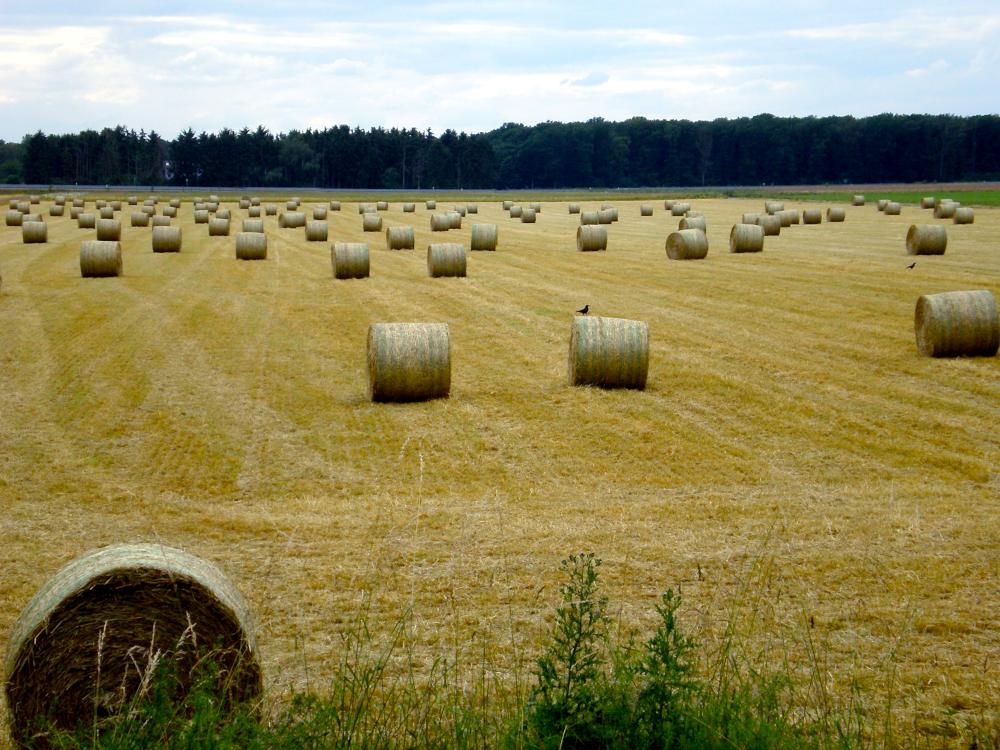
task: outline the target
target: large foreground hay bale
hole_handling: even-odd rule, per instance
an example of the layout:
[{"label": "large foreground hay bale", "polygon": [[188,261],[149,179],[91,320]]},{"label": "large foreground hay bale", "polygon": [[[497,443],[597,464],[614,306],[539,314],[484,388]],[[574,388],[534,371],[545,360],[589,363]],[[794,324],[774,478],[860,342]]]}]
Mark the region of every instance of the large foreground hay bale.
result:
[{"label": "large foreground hay bale", "polygon": [[209,236],[229,236],[230,230],[230,218],[220,218],[216,216],[210,219],[208,227],[209,231]]},{"label": "large foreground hay bale", "polygon": [[690,216],[682,218],[679,223],[679,229],[683,230],[688,229],[699,229],[703,232],[707,233],[707,226],[705,218],[702,216]]},{"label": "large foreground hay bale", "polygon": [[470,251],[496,251],[498,240],[498,229],[496,224],[473,224],[471,227],[471,234]]},{"label": "large foreground hay bale", "polygon": [[264,233],[264,223],[263,219],[244,219],[242,222],[242,232]]},{"label": "large foreground hay bale", "polygon": [[386,230],[386,245],[388,250],[411,250],[415,248],[415,232],[413,226],[396,226],[390,227]]},{"label": "large foreground hay bale", "polygon": [[947,232],[944,225],[924,225],[911,225],[906,236],[906,249],[908,255],[940,255],[945,253],[947,245]]},{"label": "large foreground hay bale", "polygon": [[602,251],[606,251],[607,247],[607,230],[606,226],[589,224],[578,226],[576,234],[576,242],[577,250],[581,252]]},{"label": "large foreground hay bale", "polygon": [[305,212],[292,211],[290,212],[283,212],[278,219],[279,228],[300,228],[305,226],[306,222]]},{"label": "large foreground hay bale", "polygon": [[130,218],[132,227],[144,227],[148,226],[149,220],[149,214],[137,210],[136,212],[132,212]]},{"label": "large foreground hay bale", "polygon": [[802,224],[809,225],[820,224],[822,221],[822,210],[818,208],[808,208],[803,210],[802,215]]},{"label": "large foreground hay bale", "polygon": [[91,212],[81,212],[77,217],[78,228],[94,229],[96,225],[96,215]]},{"label": "large foreground hay bale", "polygon": [[6,210],[5,217],[5,226],[23,226],[23,214],[16,209]]},{"label": "large foreground hay bale", "polygon": [[307,222],[305,229],[305,236],[307,241],[327,241],[328,237],[328,223],[324,220],[311,220]]},{"label": "large foreground hay bale", "polygon": [[521,223],[536,223],[536,210],[532,208],[527,208],[522,210],[521,219]]},{"label": "large foreground hay bale", "polygon": [[398,402],[419,401],[449,396],[451,376],[450,337],[448,325],[440,323],[378,323],[370,325],[367,342],[367,352],[370,399],[376,402]]},{"label": "large foreground hay bale", "polygon": [[641,204],[640,207],[640,217],[649,217],[653,216],[653,206],[648,204]]},{"label": "large foreground hay bale", "polygon": [[451,217],[447,214],[441,213],[431,214],[430,221],[430,227],[432,231],[447,231],[451,229]]},{"label": "large foreground hay bale", "polygon": [[729,243],[731,253],[760,252],[763,250],[764,242],[764,228],[756,224],[738,223],[733,226],[731,230]]},{"label": "large foreground hay bale", "polygon": [[427,266],[429,276],[433,278],[444,277],[466,277],[466,253],[464,245],[457,243],[433,243],[428,246],[427,255]]},{"label": "large foreground hay bale", "polygon": [[101,218],[96,223],[96,239],[103,241],[116,241],[121,239],[121,225],[119,221],[115,219],[107,219]]},{"label": "large foreground hay bale", "polygon": [[81,242],[80,251],[80,267],[82,277],[116,277],[122,275],[123,268],[121,244],[116,241],[105,241],[90,240]]},{"label": "large foreground hay bale", "polygon": [[237,260],[265,260],[267,256],[267,236],[262,232],[254,232],[244,231],[236,234],[235,243],[235,254]]},{"label": "large foreground hay bale", "polygon": [[41,243],[47,243],[47,224],[42,221],[24,221],[22,224],[22,240],[24,244]]},{"label": "large foreground hay bale", "polygon": [[970,224],[974,223],[974,218],[975,216],[973,208],[969,207],[958,207],[955,211],[953,218],[953,224]]},{"label": "large foreground hay bale", "polygon": [[915,312],[915,331],[917,347],[921,354],[933,357],[978,356],[994,356],[1000,346],[1000,321],[994,296],[986,290],[948,292],[921,296],[917,302]]},{"label": "large foreground hay bale", "polygon": [[153,253],[177,252],[181,252],[182,240],[182,233],[180,227],[168,226],[154,226],[152,230],[151,243]]},{"label": "large foreground hay bale", "polygon": [[958,203],[950,201],[941,201],[934,207],[934,218],[943,219],[948,219],[953,218],[959,205]]},{"label": "large foreground hay bale", "polygon": [[883,210],[884,215],[900,215],[902,207],[900,203],[892,201],[888,201],[885,206]]},{"label": "large foreground hay bale", "polygon": [[682,229],[670,234],[666,241],[666,252],[669,259],[678,260],[704,259],[708,251],[708,244],[707,235],[701,229]]},{"label": "large foreground hay bale", "polygon": [[763,230],[765,236],[779,236],[781,229],[781,221],[779,216],[775,214],[770,215],[766,214],[760,216],[758,220],[758,224]]},{"label": "large foreground hay bale", "polygon": [[218,669],[215,688],[224,704],[256,698],[263,689],[248,605],[230,581],[213,565],[181,551],[157,544],[114,545],[89,553],[69,563],[44,584],[25,607],[12,628],[5,665],[7,697],[14,739],[26,738],[47,719],[55,727],[69,732],[102,716],[122,710],[139,693],[144,670],[158,655],[172,662],[171,677],[182,698],[190,688],[195,665],[207,656]]},{"label": "large foreground hay bale", "polygon": [[331,260],[334,277],[338,279],[367,278],[370,273],[370,263],[369,246],[365,243],[352,243],[336,242],[331,249]]},{"label": "large foreground hay bale", "polygon": [[649,327],[647,322],[607,317],[578,315],[574,317],[571,327],[568,366],[569,381],[571,385],[590,385],[605,388],[619,388],[644,389],[647,378],[649,358]]},{"label": "large foreground hay bale", "polygon": [[382,217],[375,213],[365,213],[363,216],[363,232],[378,232],[382,230]]},{"label": "large foreground hay bale", "polygon": [[585,211],[580,213],[580,225],[596,225],[600,224],[600,211]]},{"label": "large foreground hay bale", "polygon": [[846,210],[842,207],[828,207],[826,213],[827,222],[837,223],[846,221]]}]

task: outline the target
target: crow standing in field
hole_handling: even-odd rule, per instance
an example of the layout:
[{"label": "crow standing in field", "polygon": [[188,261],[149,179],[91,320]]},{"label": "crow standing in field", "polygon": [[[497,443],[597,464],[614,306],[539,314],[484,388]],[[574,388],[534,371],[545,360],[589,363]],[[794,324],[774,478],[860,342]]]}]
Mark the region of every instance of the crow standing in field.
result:
[{"label": "crow standing in field", "polygon": [[912,269],[915,267],[916,263],[916,261],[914,261],[914,262],[908,265],[907,268],[908,269]]},{"label": "crow standing in field", "polygon": [[587,315],[589,311],[589,303],[582,308],[576,311],[578,313],[583,315]]}]

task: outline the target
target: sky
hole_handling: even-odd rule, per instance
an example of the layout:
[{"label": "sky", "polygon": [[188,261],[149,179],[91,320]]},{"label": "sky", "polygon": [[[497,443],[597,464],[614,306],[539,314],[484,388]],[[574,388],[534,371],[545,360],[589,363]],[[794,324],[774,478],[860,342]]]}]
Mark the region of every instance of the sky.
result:
[{"label": "sky", "polygon": [[32,132],[62,133],[120,125],[173,137],[188,126],[198,132],[263,125],[274,132],[339,125],[485,132],[506,123],[630,118],[709,119],[770,113],[781,116],[870,115],[884,112],[909,113],[997,114],[1000,110],[1000,2],[942,3],[768,1],[679,3],[610,1],[398,2],[186,2],[73,3],[54,1],[38,5],[0,1],[0,140],[17,140]]}]

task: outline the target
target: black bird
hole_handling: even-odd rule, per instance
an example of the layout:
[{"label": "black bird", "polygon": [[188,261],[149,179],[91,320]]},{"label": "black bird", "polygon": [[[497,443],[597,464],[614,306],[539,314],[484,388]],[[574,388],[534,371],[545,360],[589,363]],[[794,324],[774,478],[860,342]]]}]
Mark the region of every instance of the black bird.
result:
[{"label": "black bird", "polygon": [[576,311],[576,312],[581,314],[583,315],[587,315],[589,311],[589,303],[582,308]]},{"label": "black bird", "polygon": [[909,269],[913,269],[915,267],[916,263],[916,261],[915,261],[906,267]]}]

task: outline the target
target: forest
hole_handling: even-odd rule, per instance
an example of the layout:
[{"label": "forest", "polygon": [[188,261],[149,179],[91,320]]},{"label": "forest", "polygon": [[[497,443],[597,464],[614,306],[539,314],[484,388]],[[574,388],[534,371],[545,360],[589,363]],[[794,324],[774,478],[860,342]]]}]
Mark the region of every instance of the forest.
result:
[{"label": "forest", "polygon": [[337,126],[275,134],[263,127],[196,133],[189,128],[170,141],[154,131],[133,130],[123,126],[65,134],[30,133],[19,142],[0,142],[0,183],[261,187],[311,187],[325,189],[515,189],[734,186],[1000,180],[1000,116],[909,115],[885,114],[869,117],[779,117],[763,114],[752,117],[706,121],[631,119],[625,121],[547,122],[531,126],[509,123],[487,133],[469,134],[448,129],[438,136],[429,130]]}]

